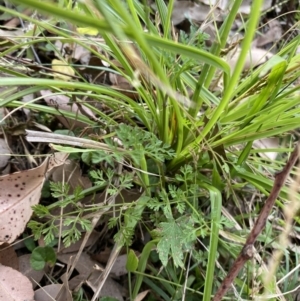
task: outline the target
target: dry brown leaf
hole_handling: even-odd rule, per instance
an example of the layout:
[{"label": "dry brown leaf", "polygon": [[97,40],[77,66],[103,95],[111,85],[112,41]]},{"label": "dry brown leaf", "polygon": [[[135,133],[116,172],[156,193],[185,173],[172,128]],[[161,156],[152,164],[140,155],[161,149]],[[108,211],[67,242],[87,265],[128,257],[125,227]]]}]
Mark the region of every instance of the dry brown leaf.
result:
[{"label": "dry brown leaf", "polygon": [[[134,188],[129,190],[125,189],[121,190],[119,194],[116,196],[115,201],[115,205],[121,205],[125,203],[127,204],[130,203],[137,201],[141,196],[143,192],[136,188]],[[104,193],[100,193],[95,195],[95,198],[92,199],[94,205],[95,204],[103,204],[105,201],[105,195]],[[121,207],[116,206],[116,208],[112,211],[107,212],[108,215],[118,216],[120,213]]]},{"label": "dry brown leaf", "polygon": [[[27,103],[33,102],[35,98],[35,95],[32,93],[25,95],[22,97],[22,102]],[[26,115],[28,120],[30,119],[31,114],[31,110],[26,108],[25,106],[23,109],[23,110]]]},{"label": "dry brown leaf", "polygon": [[78,275],[74,277],[69,280],[69,286],[70,290],[74,291],[78,291],[79,288],[85,283],[86,279],[84,276],[79,274],[80,275]]},{"label": "dry brown leaf", "polygon": [[[82,274],[80,274],[72,278],[69,282],[70,289],[74,290],[75,289],[79,287],[84,283],[87,283],[95,293],[97,286],[99,277],[100,277],[102,272],[100,271],[93,271],[91,275],[88,280],[86,276]],[[125,295],[125,291],[117,282],[110,278],[107,278],[107,279],[103,287],[99,296],[99,297],[103,297],[107,296],[112,297],[118,300],[122,301],[124,300],[123,295]]]},{"label": "dry brown leaf", "polygon": [[70,290],[68,278],[68,273],[66,272],[60,277],[63,283],[63,287],[59,292],[56,298],[57,298],[57,300],[69,301],[73,301],[72,292]]},{"label": "dry brown leaf", "polygon": [[[69,65],[62,61],[55,59],[53,60],[52,61],[52,67],[54,79],[58,79],[68,81],[72,79],[72,75],[73,77],[75,74],[75,72],[72,67],[69,66]],[[56,71],[58,72],[55,72]]]},{"label": "dry brown leaf", "polygon": [[[238,12],[245,15],[249,15],[251,11],[252,1],[253,0],[243,0],[242,3],[242,5],[240,5],[239,10]],[[261,10],[262,11],[264,11],[268,9],[272,6],[272,0],[264,0],[263,3]]]},{"label": "dry brown leaf", "polygon": [[34,292],[32,288],[32,285],[28,278],[23,275],[19,272],[9,267],[0,264],[0,301],[23,301],[25,300],[32,301],[34,296]]},{"label": "dry brown leaf", "polygon": [[222,18],[220,14],[220,9],[216,8],[211,9],[209,5],[206,5],[201,3],[197,4],[193,2],[187,1],[178,1],[174,3],[174,5],[172,15],[172,20],[175,26],[179,24],[186,19],[192,20],[192,21],[196,23],[200,23],[206,20],[207,20],[208,16],[212,15],[212,19],[218,21],[222,21],[223,18]]},{"label": "dry brown leaf", "polygon": [[[84,239],[84,237],[81,237],[77,242],[70,245],[70,246],[66,248],[62,247],[60,250],[60,252],[65,254],[68,253],[75,253],[79,250],[82,243]],[[94,245],[99,238],[99,233],[95,231],[93,231],[90,235],[88,240],[86,244],[85,243],[85,248],[89,247],[92,245]]]},{"label": "dry brown leaf", "polygon": [[32,214],[32,210],[31,207],[39,202],[42,187],[47,167],[48,159],[46,159],[42,165],[36,168],[4,176],[0,178],[1,187],[2,187],[0,194],[0,214],[1,218],[0,223],[0,244],[5,242],[12,243],[23,231]]},{"label": "dry brown leaf", "polygon": [[[84,68],[80,68],[77,70],[80,75],[81,73],[81,76],[89,78],[89,80],[95,84],[104,84],[102,83],[106,81],[106,72],[100,67],[106,67],[110,66],[110,64],[106,62],[101,60],[98,56],[92,55],[91,56],[89,62]],[[96,50],[100,52],[102,50]]]},{"label": "dry brown leaf", "polygon": [[[14,29],[18,28],[18,24],[19,26],[21,21],[20,17],[16,16],[18,17],[14,17],[5,23],[4,26],[5,28]],[[30,16],[33,12],[34,11],[30,8],[25,8],[22,12],[23,15]]]},{"label": "dry brown leaf", "polygon": [[[52,284],[43,287],[35,291],[34,298],[38,301],[67,301],[67,297],[68,293],[66,289],[63,285],[59,284]],[[59,294],[59,298],[58,296]]]},{"label": "dry brown leaf", "polygon": [[[84,252],[83,252],[80,257],[80,259],[76,265],[75,269],[81,274],[86,275],[88,276],[93,270],[96,263],[98,262],[92,260],[88,254]],[[67,265],[72,263],[75,258],[77,253],[75,252],[73,253],[61,254],[57,254],[57,259]]]},{"label": "dry brown leaf", "polygon": [[101,252],[95,254],[91,254],[91,258],[96,261],[102,264],[106,264],[110,256],[111,250],[112,249],[106,246]]},{"label": "dry brown leaf", "polygon": [[17,255],[13,247],[8,245],[9,244],[2,244],[4,245],[0,246],[0,264],[10,267],[16,270],[19,270],[19,263]]},{"label": "dry brown leaf", "polygon": [[58,153],[55,153],[49,157],[49,160],[47,168],[47,178],[55,169],[56,168],[65,163],[66,160],[69,155],[70,154],[60,152],[56,152]]},{"label": "dry brown leaf", "polygon": [[[248,70],[264,63],[270,59],[273,55],[270,52],[263,49],[256,48],[252,47],[254,48],[251,48],[247,55],[244,66],[243,70]],[[227,62],[230,66],[233,71],[238,60],[241,50],[242,49],[236,49],[238,50],[234,50],[234,53]]]},{"label": "dry brown leaf", "polygon": [[116,260],[111,270],[111,274],[117,277],[122,276],[128,274],[128,272],[126,268],[127,258],[127,254],[122,254],[124,255],[119,255]]},{"label": "dry brown leaf", "polygon": [[6,142],[5,139],[0,139],[0,174],[2,171],[7,165],[9,161],[11,152],[9,147]]},{"label": "dry brown leaf", "polygon": [[271,43],[272,44],[277,42],[281,39],[282,35],[282,27],[279,21],[275,19],[267,23],[269,27],[269,30],[265,33],[263,34],[253,41],[253,44],[257,47],[262,47],[266,45]]},{"label": "dry brown leaf", "polygon": [[219,8],[223,11],[224,11],[228,8],[229,8],[232,3],[232,1],[230,0],[200,0],[200,2],[206,5],[211,7],[215,7],[215,6]]},{"label": "dry brown leaf", "polygon": [[[266,149],[279,148],[279,138],[273,137],[275,138],[270,137],[272,138],[267,138],[256,140],[253,143],[253,148],[256,149]],[[275,160],[277,156],[278,153],[277,152],[273,152],[269,151],[271,152],[260,152],[259,154],[260,156],[271,160]]]},{"label": "dry brown leaf", "polygon": [[31,254],[26,254],[18,257],[19,265],[19,271],[31,281],[33,288],[34,288],[38,285],[40,281],[43,277],[45,273],[45,270],[34,270],[31,265],[30,262],[30,260]]},{"label": "dry brown leaf", "polygon": [[[71,279],[69,284],[71,289],[73,289],[82,282],[86,282],[92,289],[94,291],[97,289],[98,280],[102,273],[102,270],[95,270],[95,266],[99,265],[96,261],[92,260],[88,254],[82,253],[78,262],[77,263],[75,268],[79,274],[73,281],[73,278]],[[119,300],[123,300],[121,290],[122,292],[122,288],[112,279],[108,278],[105,283],[101,292],[100,296],[110,296],[115,298]],[[76,253],[72,254],[58,254],[57,257],[60,261],[68,265],[71,265],[76,256]]]},{"label": "dry brown leaf", "polygon": [[24,38],[24,33],[22,28],[18,28],[18,29],[13,31],[9,30],[4,30],[0,29],[0,37],[1,45],[3,45],[8,46],[4,43],[7,42],[9,45],[9,43],[16,44],[20,41],[23,36]]},{"label": "dry brown leaf", "polygon": [[112,84],[117,86],[119,85],[123,85],[127,87],[129,89],[127,90],[132,90],[133,88],[129,81],[123,76],[122,75],[111,72],[109,74],[109,80],[110,80]]},{"label": "dry brown leaf", "polygon": [[70,56],[73,60],[78,61],[83,65],[88,65],[89,62],[91,57],[91,52],[87,49],[81,45],[74,43],[64,43],[63,45],[62,41],[58,40],[55,43],[55,47],[60,51],[63,57],[67,56],[66,55]]},{"label": "dry brown leaf", "polygon": [[[131,98],[132,99],[137,100],[139,97],[136,91],[133,86],[123,75],[112,72],[109,72],[109,79],[112,84],[111,88],[118,90],[125,95]],[[114,65],[121,67],[118,65],[120,65],[117,61],[113,61]]]},{"label": "dry brown leaf", "polygon": [[146,296],[149,292],[151,290],[147,290],[145,291],[144,291],[138,294],[134,300],[135,301],[142,301]]},{"label": "dry brown leaf", "polygon": [[[117,277],[122,276],[128,274],[128,272],[126,268],[127,258],[127,254],[123,254],[118,256],[111,270],[111,272],[112,276]],[[91,257],[95,260],[99,262],[99,263],[106,264],[106,263],[111,252],[112,251],[107,249],[107,251],[101,252],[98,254],[92,255]],[[109,255],[105,253],[109,251]]]},{"label": "dry brown leaf", "polygon": [[[116,260],[110,272],[113,277],[119,277],[128,274],[128,272],[126,268],[127,258],[127,254],[122,254],[124,255],[119,255],[116,259]],[[92,255],[91,258],[95,260],[101,264],[106,264],[108,260],[111,250],[107,250],[109,249],[107,247],[106,251],[102,252],[98,254]],[[106,253],[110,252],[109,253],[109,254]],[[103,254],[102,256],[100,255]]]},{"label": "dry brown leaf", "polygon": [[[70,111],[75,113],[76,114],[83,114],[94,120],[98,119],[97,118],[92,111],[83,105],[79,107],[77,104],[70,101],[70,98],[64,95],[53,95],[53,92],[50,90],[43,90],[39,92],[43,97],[45,101],[49,106],[57,108],[60,110]],[[87,124],[83,122],[66,118],[67,117],[57,115],[57,117],[60,122],[68,129],[77,128],[83,128],[87,126]]]},{"label": "dry brown leaf", "polygon": [[[103,297],[108,296],[116,299],[120,301],[124,300],[122,292],[125,290],[115,281],[109,277],[108,277],[105,282],[98,297]],[[99,279],[102,273],[103,272],[98,271],[94,271],[87,281],[86,282],[91,288],[96,293],[99,282]]]},{"label": "dry brown leaf", "polygon": [[60,166],[53,172],[52,176],[52,180],[55,182],[65,182],[69,184],[70,186],[69,194],[72,194],[74,190],[78,185],[84,189],[86,189],[92,187],[92,184],[89,178],[87,177],[82,176],[80,167],[79,166],[74,160],[67,160],[64,164]]},{"label": "dry brown leaf", "polygon": [[31,206],[38,204],[40,199],[41,191],[46,175],[50,173],[54,167],[61,165],[68,155],[64,153],[57,153],[47,158],[39,167],[23,171],[0,177],[0,183],[1,187],[0,196],[0,245],[6,242],[11,244],[24,230],[26,225],[32,214],[32,210]]}]

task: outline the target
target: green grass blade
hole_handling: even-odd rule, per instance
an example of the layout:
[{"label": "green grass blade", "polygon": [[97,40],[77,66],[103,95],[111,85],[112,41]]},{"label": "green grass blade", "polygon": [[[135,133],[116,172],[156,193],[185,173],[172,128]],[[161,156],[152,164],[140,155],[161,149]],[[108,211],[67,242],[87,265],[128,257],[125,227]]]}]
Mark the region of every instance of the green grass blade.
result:
[{"label": "green grass blade", "polygon": [[205,188],[209,191],[211,202],[211,227],[210,240],[208,260],[207,269],[206,267],[205,283],[203,301],[210,301],[211,299],[212,290],[214,278],[214,273],[216,264],[217,256],[217,251],[219,236],[219,228],[221,215],[222,201],[222,197],[220,191],[214,187],[210,185],[203,183],[199,183],[199,185]]},{"label": "green grass blade", "polygon": [[[228,38],[232,25],[236,18],[237,13],[243,0],[235,0],[230,10],[228,15],[224,21],[222,26],[217,37],[218,40],[214,42],[211,48],[210,52],[217,57],[219,57],[222,48],[224,48],[227,42]],[[213,77],[215,72],[215,66],[206,64],[203,68],[200,76],[193,96],[193,100],[196,104],[195,107],[191,108],[190,112],[191,116],[195,117],[199,111],[202,105],[202,99],[200,95],[200,91],[204,88],[208,88],[211,83]]]}]

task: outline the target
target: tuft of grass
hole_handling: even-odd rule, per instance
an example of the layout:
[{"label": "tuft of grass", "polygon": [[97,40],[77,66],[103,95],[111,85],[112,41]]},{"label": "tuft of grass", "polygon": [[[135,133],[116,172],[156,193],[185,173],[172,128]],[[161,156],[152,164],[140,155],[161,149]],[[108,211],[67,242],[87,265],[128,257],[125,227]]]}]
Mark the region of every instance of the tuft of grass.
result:
[{"label": "tuft of grass", "polygon": [[[140,250],[141,254],[130,292],[130,299],[134,301],[143,284],[150,288],[153,294],[164,300],[210,300],[230,266],[231,259],[236,257],[255,217],[259,213],[260,203],[269,192],[273,182],[271,175],[281,169],[284,160],[265,160],[252,147],[255,140],[271,137],[289,138],[292,145],[292,132],[300,125],[299,86],[293,83],[300,75],[296,50],[300,42],[299,36],[292,40],[267,62],[256,69],[244,72],[244,64],[257,28],[262,0],[253,1],[251,14],[248,20],[239,58],[233,70],[220,55],[227,41],[229,32],[242,1],[235,1],[210,50],[200,49],[197,43],[192,44],[186,39],[176,40],[170,20],[174,1],[156,1],[158,9],[157,16],[161,26],[152,19],[146,5],[136,0],[106,0],[78,2],[74,7],[67,1],[59,1],[59,5],[32,0],[14,0],[48,15],[42,21],[2,6],[0,10],[23,18],[35,26],[35,30],[28,31],[25,39],[0,54],[1,58],[14,51],[26,50],[42,42],[50,44],[57,38],[82,46],[110,65],[99,69],[122,76],[133,88],[136,96],[133,100],[120,89],[91,83],[82,78],[66,81],[43,77],[33,79],[8,67],[0,68],[15,77],[1,78],[0,86],[15,87],[16,83],[25,88],[18,92],[12,91],[0,104],[8,108],[26,108],[36,112],[62,116],[75,121],[79,120],[94,131],[94,137],[101,139],[104,145],[86,147],[70,142],[53,144],[54,149],[76,154],[87,165],[94,188],[84,190],[79,189],[69,196],[66,185],[52,184],[52,195],[59,200],[50,206],[39,205],[35,207],[36,217],[49,217],[49,224],[32,220],[29,226],[37,238],[43,235],[48,242],[53,240],[58,230],[55,221],[61,217],[51,215],[49,210],[71,205],[74,211],[63,216],[65,226],[70,227],[62,233],[64,243],[68,245],[80,238],[79,226],[89,233],[93,228],[92,218],[102,211],[119,210],[120,214],[110,218],[108,227],[117,229],[114,237],[117,251],[132,244],[137,224],[150,234],[150,240]],[[87,94],[93,102],[83,101],[99,120],[36,103],[39,97],[26,104],[19,101],[21,97],[45,88],[53,90],[53,95],[62,94],[81,102]],[[288,189],[284,187],[273,213],[279,221],[270,222],[259,238],[263,257],[269,256],[268,249],[273,248],[278,232],[275,226],[285,223],[277,211],[288,201]],[[246,266],[235,282],[235,293],[244,299],[262,294],[252,280],[260,263]],[[63,20],[76,26],[89,27],[97,30],[102,38],[101,42],[55,26]],[[78,203],[84,196],[91,195],[96,191],[105,191],[104,206],[79,207]],[[114,199],[124,190],[129,190],[133,187],[142,190],[140,198],[132,203],[125,199],[122,205],[113,204]],[[278,270],[277,278],[295,266],[287,266],[298,253],[286,253],[286,267]],[[250,203],[252,194],[257,194],[252,213],[242,209],[242,199]],[[275,147],[264,152],[274,151],[283,156],[293,148]],[[212,91],[211,86],[220,77],[220,91]],[[94,103],[105,105],[110,113],[104,114]],[[231,214],[225,209],[230,202],[237,208]],[[286,282],[279,287],[283,291],[288,290]],[[122,123],[115,119],[117,115],[122,115]],[[46,31],[56,36],[47,38]],[[102,49],[102,53],[95,51],[96,46]]]}]

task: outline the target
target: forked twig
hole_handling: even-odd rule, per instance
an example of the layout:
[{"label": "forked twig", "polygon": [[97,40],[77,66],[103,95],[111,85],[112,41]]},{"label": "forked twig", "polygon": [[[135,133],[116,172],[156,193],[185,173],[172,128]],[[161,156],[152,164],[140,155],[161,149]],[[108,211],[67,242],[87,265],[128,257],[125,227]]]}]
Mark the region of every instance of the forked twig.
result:
[{"label": "forked twig", "polygon": [[258,236],[264,228],[269,214],[279,194],[281,189],[285,182],[292,168],[295,164],[299,156],[299,152],[300,144],[298,143],[295,148],[285,166],[282,171],[276,174],[274,184],[271,191],[269,196],[266,201],[256,222],[245,243],[245,244],[237,258],[233,264],[232,268],[223,281],[212,301],[221,301],[223,297],[231,285],[241,269],[247,261],[253,257],[254,253],[254,244]]}]

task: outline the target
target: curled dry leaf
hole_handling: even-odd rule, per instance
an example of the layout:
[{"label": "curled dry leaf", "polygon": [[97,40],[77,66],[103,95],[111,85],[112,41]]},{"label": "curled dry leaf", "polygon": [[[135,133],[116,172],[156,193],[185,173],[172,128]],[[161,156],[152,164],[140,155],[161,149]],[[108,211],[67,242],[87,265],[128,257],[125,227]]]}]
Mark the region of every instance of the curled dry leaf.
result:
[{"label": "curled dry leaf", "polygon": [[57,153],[52,156],[47,158],[42,165],[36,168],[19,172],[12,174],[0,177],[0,183],[1,187],[0,196],[0,245],[6,242],[11,244],[23,231],[32,214],[31,206],[38,204],[40,199],[41,191],[46,175],[48,175],[53,168],[62,164],[68,155],[61,153]]},{"label": "curled dry leaf", "polygon": [[0,264],[0,301],[23,301],[25,300],[32,301],[34,296],[34,292],[32,288],[32,285],[28,278],[23,275],[19,272],[9,267]]}]

